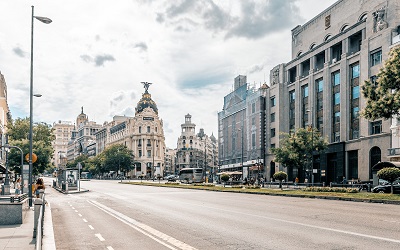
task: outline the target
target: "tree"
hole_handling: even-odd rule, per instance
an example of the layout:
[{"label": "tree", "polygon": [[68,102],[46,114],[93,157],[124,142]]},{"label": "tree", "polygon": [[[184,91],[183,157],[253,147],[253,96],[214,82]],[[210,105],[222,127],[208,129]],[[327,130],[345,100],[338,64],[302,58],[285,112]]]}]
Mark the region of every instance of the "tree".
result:
[{"label": "tree", "polygon": [[367,80],[362,87],[362,92],[367,101],[365,109],[361,113],[362,116],[370,120],[374,120],[381,118],[389,119],[394,115],[400,115],[400,46],[398,46],[389,52],[389,59],[385,63],[383,68],[381,68],[377,76],[376,80]]},{"label": "tree", "polygon": [[400,169],[399,169],[395,167],[391,167],[387,168],[384,168],[380,170],[377,172],[377,176],[381,179],[387,180],[391,185],[391,194],[393,194],[393,182],[399,178],[400,178]]},{"label": "tree", "polygon": [[[43,173],[45,169],[51,168],[51,163],[50,163],[53,152],[52,143],[55,137],[53,134],[53,130],[50,125],[43,123],[35,123],[33,126],[33,137],[32,144],[33,152],[37,155],[38,159],[33,165],[33,174]],[[25,155],[29,153],[29,130],[30,124],[29,118],[19,118],[10,121],[7,125],[8,144],[12,146],[17,146],[23,151],[25,160]],[[8,157],[10,169],[18,173],[21,173],[20,165],[21,163],[21,158],[20,151],[15,149],[11,149]]]},{"label": "tree", "polygon": [[287,179],[287,173],[282,171],[278,171],[280,172],[276,172],[273,176],[273,178],[279,181],[279,188],[283,189],[282,185],[282,181]]},{"label": "tree", "polygon": [[128,172],[133,169],[133,156],[132,158],[133,153],[132,150],[130,150],[125,146],[121,144],[117,144],[107,147],[101,154],[102,164],[104,167],[105,172],[112,171],[117,171]]},{"label": "tree", "polygon": [[316,153],[320,153],[324,151],[327,147],[328,143],[321,135],[316,128],[298,128],[295,132],[289,133],[281,133],[280,147],[271,149],[272,153],[275,154],[275,161],[280,163],[290,168],[297,169],[300,176],[301,177],[304,168],[312,172],[312,155]]}]

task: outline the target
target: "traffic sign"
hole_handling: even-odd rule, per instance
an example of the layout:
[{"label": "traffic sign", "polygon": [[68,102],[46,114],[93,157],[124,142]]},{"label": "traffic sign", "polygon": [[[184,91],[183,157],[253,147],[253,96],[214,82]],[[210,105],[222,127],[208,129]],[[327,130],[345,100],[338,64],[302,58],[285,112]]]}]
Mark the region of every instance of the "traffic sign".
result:
[{"label": "traffic sign", "polygon": [[[32,163],[35,163],[37,160],[37,155],[34,153],[32,153]],[[29,161],[29,154],[30,153],[26,154],[25,159],[28,163]]]}]

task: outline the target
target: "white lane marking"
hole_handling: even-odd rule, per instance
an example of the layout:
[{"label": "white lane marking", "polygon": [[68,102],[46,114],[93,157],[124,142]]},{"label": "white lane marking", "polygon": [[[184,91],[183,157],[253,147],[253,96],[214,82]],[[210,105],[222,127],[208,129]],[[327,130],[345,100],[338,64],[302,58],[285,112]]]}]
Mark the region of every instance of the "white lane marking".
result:
[{"label": "white lane marking", "polygon": [[135,220],[106,206],[92,200],[88,200],[89,203],[112,216],[117,219],[131,227],[145,235],[170,249],[194,250],[198,250],[197,249],[189,245],[174,238],[146,225]]},{"label": "white lane marking", "polygon": [[89,222],[85,219],[83,219],[84,222]]},{"label": "white lane marking", "polygon": [[82,214],[77,214],[81,217],[82,217]]},{"label": "white lane marking", "polygon": [[102,234],[95,234],[96,237],[101,241],[105,241],[105,239],[100,235]]},{"label": "white lane marking", "polygon": [[94,230],[93,226],[89,225],[87,226],[92,230]]},{"label": "white lane marking", "polygon": [[78,210],[75,210],[75,212],[78,212]]},{"label": "white lane marking", "polygon": [[272,220],[275,221],[282,222],[290,224],[299,225],[305,227],[313,228],[321,230],[323,230],[340,233],[350,235],[356,236],[373,239],[384,241],[392,242],[396,243],[400,243],[400,240],[395,239],[387,238],[371,235],[348,231],[331,228],[330,228],[308,224],[292,221],[281,219],[266,216],[244,213],[230,210],[217,208],[208,206],[200,205],[199,206],[211,209],[218,210],[231,213],[234,213],[251,217],[255,217]]},{"label": "white lane marking", "polygon": [[76,208],[72,207],[70,208],[74,209]]},{"label": "white lane marking", "polygon": [[107,249],[110,250],[114,250],[111,246],[107,246]]}]

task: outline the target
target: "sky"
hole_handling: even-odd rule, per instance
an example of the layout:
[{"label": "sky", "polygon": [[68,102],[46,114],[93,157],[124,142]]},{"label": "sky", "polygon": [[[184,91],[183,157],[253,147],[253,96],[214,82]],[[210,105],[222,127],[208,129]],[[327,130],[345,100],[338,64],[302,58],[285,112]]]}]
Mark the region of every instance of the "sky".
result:
[{"label": "sky", "polygon": [[274,66],[291,60],[291,31],[294,27],[305,23],[333,4],[335,0],[140,0],[35,0],[0,0],[0,71],[5,78],[7,86],[7,100],[13,119],[29,117],[31,15],[34,4],[34,15],[48,17],[54,22],[47,24],[34,20],[33,93],[43,95],[33,100],[33,112],[34,122],[45,122],[51,125],[59,120],[75,122],[82,108],[90,120],[100,124],[112,121],[114,115],[134,116],[136,106],[145,90],[140,82],[152,82],[149,91],[159,110],[159,116],[163,121],[167,148],[176,148],[177,140],[181,133],[181,126],[187,113],[192,114],[192,122],[196,124],[196,133],[203,127],[206,134],[218,137],[218,114],[222,109],[224,96],[232,92],[234,77],[246,74],[248,83],[257,86],[265,82],[269,85],[269,72]]}]

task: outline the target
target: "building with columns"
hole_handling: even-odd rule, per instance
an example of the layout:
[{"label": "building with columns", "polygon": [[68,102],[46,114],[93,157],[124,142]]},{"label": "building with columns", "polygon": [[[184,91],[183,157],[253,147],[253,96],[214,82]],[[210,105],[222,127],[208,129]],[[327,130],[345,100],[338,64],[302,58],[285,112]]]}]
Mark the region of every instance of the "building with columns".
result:
[{"label": "building with columns", "polygon": [[191,120],[192,116],[188,113],[185,117],[185,122],[181,126],[181,134],[177,141],[176,160],[176,168],[175,170],[177,174],[183,168],[203,168],[208,178],[215,175],[216,168],[218,164],[218,152],[217,141],[213,135],[209,136],[205,134],[204,129],[200,129],[199,133],[196,134],[195,124]]},{"label": "building with columns", "polygon": [[387,151],[391,144],[391,120],[379,119],[371,121],[358,115],[367,103],[360,90],[365,80],[375,81],[377,74],[388,57],[390,49],[399,44],[400,22],[400,2],[393,0],[365,0],[355,3],[351,0],[339,0],[309,21],[292,29],[292,59],[288,62],[277,65],[270,72],[270,87],[267,91],[266,114],[266,174],[268,180],[276,171],[283,170],[288,172],[290,181],[297,177],[304,181],[306,174],[274,162],[274,155],[268,150],[272,147],[279,147],[279,132],[289,132],[301,127],[311,126],[318,129],[330,144],[324,154],[314,153],[312,178],[314,182],[340,182],[344,177],[349,180],[358,179],[365,181],[377,180],[372,168],[378,162],[388,160]]}]

